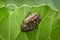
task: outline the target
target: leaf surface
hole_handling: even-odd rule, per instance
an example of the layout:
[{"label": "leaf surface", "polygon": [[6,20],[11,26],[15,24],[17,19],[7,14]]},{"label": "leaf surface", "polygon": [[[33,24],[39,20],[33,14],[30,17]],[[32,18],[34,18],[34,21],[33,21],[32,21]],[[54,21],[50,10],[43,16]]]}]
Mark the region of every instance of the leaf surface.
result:
[{"label": "leaf surface", "polygon": [[[50,6],[46,5],[41,5],[43,6],[33,7],[33,8],[30,6],[23,6],[19,8],[17,8],[13,6],[4,7],[0,8],[0,39],[3,40],[60,40],[60,30],[59,32],[60,28],[60,13],[57,11],[52,9]],[[34,13],[34,12],[38,12],[42,19],[41,20],[41,21],[37,27],[38,27],[38,28],[28,32],[21,32],[21,29],[20,29],[22,22],[24,19],[29,13],[29,12]],[[32,10],[31,11],[31,9],[32,9]]]}]

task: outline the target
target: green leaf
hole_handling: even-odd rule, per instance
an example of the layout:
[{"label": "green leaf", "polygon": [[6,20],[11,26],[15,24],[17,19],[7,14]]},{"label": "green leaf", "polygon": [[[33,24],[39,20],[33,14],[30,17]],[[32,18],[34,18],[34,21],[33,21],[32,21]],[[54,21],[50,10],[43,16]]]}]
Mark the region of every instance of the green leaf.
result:
[{"label": "green leaf", "polygon": [[0,1],[0,8],[4,3],[5,2]]},{"label": "green leaf", "polygon": [[35,5],[35,6],[43,4],[47,4],[54,8],[59,10],[60,12],[60,0],[0,0],[0,1],[4,2],[4,5],[10,4],[14,4],[18,6],[20,6],[24,4],[27,4],[32,6]]},{"label": "green leaf", "polygon": [[[54,10],[49,6],[47,5],[43,5],[31,8],[33,7],[31,6],[22,6],[19,8],[13,5],[11,5],[9,6],[0,8],[0,39],[3,40],[60,40],[60,30],[59,32],[60,28],[60,13],[58,11]],[[37,25],[38,28],[31,31],[25,32],[21,32],[21,28],[20,30],[21,24],[24,19],[29,13],[29,12],[34,13],[34,12],[38,12],[39,14],[39,16],[40,14],[42,18],[40,23],[38,27]],[[31,11],[31,9],[32,9],[32,10]]]},{"label": "green leaf", "polygon": [[0,32],[1,38],[5,39],[6,40],[9,38],[9,14],[6,7],[2,7],[1,9],[0,7]]},{"label": "green leaf", "polygon": [[60,0],[52,0],[52,2],[56,8],[57,9],[60,11]]},{"label": "green leaf", "polygon": [[[38,29],[35,29],[35,30],[26,33],[26,36],[27,36],[28,40],[55,40],[58,39],[58,40],[60,39],[60,31],[58,29],[56,33],[52,33],[55,32],[56,29],[55,29],[56,27],[60,27],[60,25],[59,26],[55,26],[56,24],[60,24],[60,22],[59,22],[60,20],[58,21],[58,19],[57,18],[60,18],[60,13],[54,10],[51,9],[49,6],[45,5],[44,6],[34,7],[33,8],[31,12],[38,12],[41,16],[42,17],[42,20],[41,23],[39,24]],[[21,37],[21,35],[23,36],[23,34],[20,34],[17,36],[16,40],[19,40],[20,37],[23,40],[24,37]],[[54,36],[53,34],[55,34]],[[57,38],[55,36],[57,36]],[[59,34],[57,35],[57,34]],[[60,28],[59,29],[60,29]],[[54,29],[55,29],[55,30]],[[54,31],[53,31],[54,30]],[[25,35],[24,35],[25,36]],[[53,37],[52,37],[53,36]]]}]

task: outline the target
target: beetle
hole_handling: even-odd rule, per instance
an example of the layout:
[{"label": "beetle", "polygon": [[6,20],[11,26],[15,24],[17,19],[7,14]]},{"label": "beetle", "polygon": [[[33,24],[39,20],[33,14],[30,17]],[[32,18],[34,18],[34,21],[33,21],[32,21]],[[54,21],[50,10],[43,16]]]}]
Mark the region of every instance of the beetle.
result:
[{"label": "beetle", "polygon": [[31,14],[26,17],[25,18],[22,23],[21,27],[21,31],[25,32],[28,31],[35,29],[41,20],[41,18],[39,14],[37,13],[33,13]]}]

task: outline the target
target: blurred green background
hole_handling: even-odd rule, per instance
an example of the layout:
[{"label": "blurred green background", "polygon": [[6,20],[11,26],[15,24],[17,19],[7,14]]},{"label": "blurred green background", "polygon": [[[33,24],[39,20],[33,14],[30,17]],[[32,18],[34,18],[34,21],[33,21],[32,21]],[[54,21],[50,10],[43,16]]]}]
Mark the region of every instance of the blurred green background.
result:
[{"label": "blurred green background", "polygon": [[[59,13],[60,12],[60,0],[0,0],[0,40],[15,40],[16,39],[16,40],[60,40],[60,13]],[[33,7],[33,8],[31,12],[33,13],[33,12],[38,12],[41,16],[42,18],[41,24],[38,27],[41,27],[41,28],[32,31],[31,32],[23,33],[21,32],[21,30],[20,30],[20,26],[23,20],[30,11],[31,10],[32,6],[38,6],[38,7]],[[19,7],[22,6],[24,4],[30,5],[31,7],[28,6]],[[48,5],[38,6],[38,5],[41,5],[41,4],[48,4]],[[9,6],[7,6],[8,4],[15,4],[15,5],[9,5]],[[4,7],[1,7],[2,5],[5,5]],[[18,7],[15,6],[17,5]],[[57,12],[56,10],[58,10]],[[54,8],[52,9],[52,8]],[[55,9],[57,9],[55,10]],[[59,12],[58,11],[59,11]]]},{"label": "blurred green background", "polygon": [[51,7],[58,9],[60,12],[60,0],[0,0],[0,5],[3,4],[7,5],[8,4],[16,4],[17,6],[21,6],[22,4],[35,5],[47,4],[51,5]]}]

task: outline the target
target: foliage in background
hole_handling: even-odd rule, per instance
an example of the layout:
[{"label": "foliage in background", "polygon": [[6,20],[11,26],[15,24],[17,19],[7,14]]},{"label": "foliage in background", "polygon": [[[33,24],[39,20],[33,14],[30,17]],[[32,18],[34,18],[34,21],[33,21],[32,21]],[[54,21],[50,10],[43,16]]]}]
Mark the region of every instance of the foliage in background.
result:
[{"label": "foliage in background", "polygon": [[[60,40],[60,12],[57,11],[56,9],[60,10],[59,8],[59,4],[58,3],[60,2],[56,2],[56,1],[58,1],[58,0],[55,1],[53,0],[53,1],[51,0],[48,1],[48,0],[39,0],[37,1],[37,0],[34,0],[32,1],[32,0],[2,0],[0,1],[0,40]],[[34,29],[35,30],[29,31],[29,32],[22,32],[20,31],[20,27],[23,20],[30,11],[31,10],[31,13],[33,13],[33,12],[38,12],[40,16],[41,15],[42,19],[41,23],[39,24],[39,26],[37,26],[38,27],[38,29]],[[15,4],[15,5],[7,5],[7,4]],[[42,5],[42,4],[49,4],[49,6],[48,5]],[[33,7],[33,9],[31,10],[32,7],[32,5],[36,7]],[[22,5],[22,4],[28,4],[28,5]],[[2,5],[5,5],[5,6],[2,6]],[[37,5],[40,5],[40,6],[37,6]],[[18,8],[17,6],[19,6]],[[56,3],[55,3],[56,2]],[[58,4],[58,5],[57,4]],[[17,5],[17,6],[16,5]],[[21,5],[22,5],[22,6]],[[30,5],[30,6],[29,6]],[[56,5],[57,5],[57,6]]]},{"label": "foliage in background", "polygon": [[14,4],[18,6],[20,6],[24,4],[27,4],[32,6],[33,5],[39,5],[44,4],[48,4],[52,7],[58,9],[60,12],[60,0],[0,0],[0,2],[1,2],[5,5],[10,4]]}]

